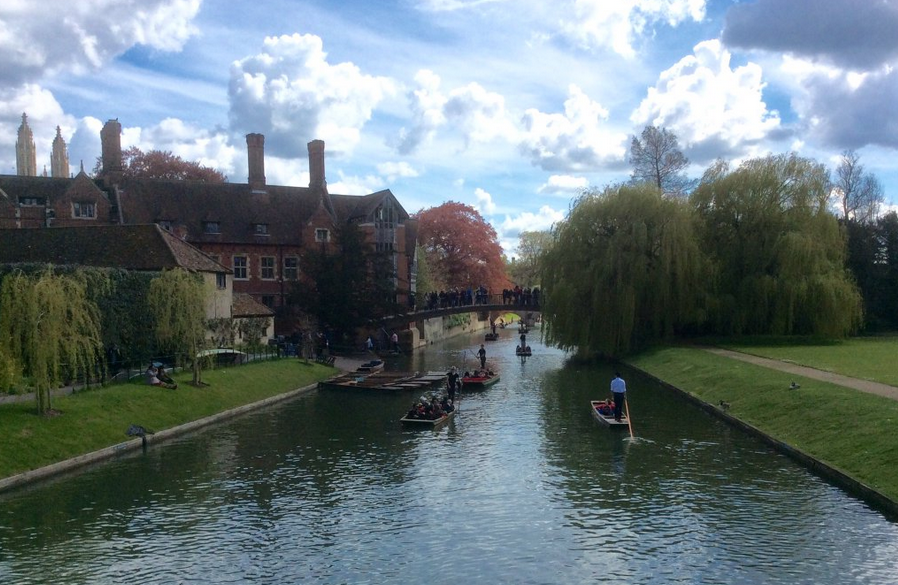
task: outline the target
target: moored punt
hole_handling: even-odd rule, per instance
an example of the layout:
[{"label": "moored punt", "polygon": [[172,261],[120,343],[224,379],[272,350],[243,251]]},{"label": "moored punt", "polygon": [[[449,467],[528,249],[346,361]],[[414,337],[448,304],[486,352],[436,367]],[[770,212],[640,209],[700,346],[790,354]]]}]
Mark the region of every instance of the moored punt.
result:
[{"label": "moored punt", "polygon": [[609,400],[590,400],[592,415],[602,423],[611,427],[619,427],[623,428],[628,427],[628,419],[626,415],[622,413],[621,420],[616,422],[613,414],[614,406],[613,401]]},{"label": "moored punt", "polygon": [[417,418],[409,418],[407,415],[400,419],[400,422],[410,427],[423,428],[434,428],[450,420],[455,414],[457,410],[453,410],[444,414],[440,417],[435,419]]},{"label": "moored punt", "polygon": [[487,375],[462,377],[462,388],[479,389],[487,387],[499,381],[499,374],[489,374]]},{"label": "moored punt", "polygon": [[336,389],[385,390],[424,390],[444,383],[447,378],[446,372],[407,373],[399,372],[387,372],[382,370],[373,373],[353,372],[336,376],[319,382],[319,388]]},{"label": "moored punt", "polygon": [[356,370],[356,372],[371,373],[377,372],[383,370],[385,365],[383,360],[372,360],[362,364]]}]

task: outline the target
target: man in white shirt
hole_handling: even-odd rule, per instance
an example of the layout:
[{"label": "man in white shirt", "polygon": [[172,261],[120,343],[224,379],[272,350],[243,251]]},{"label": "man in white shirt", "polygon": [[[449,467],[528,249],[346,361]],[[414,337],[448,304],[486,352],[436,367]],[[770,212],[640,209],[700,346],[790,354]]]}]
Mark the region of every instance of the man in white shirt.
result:
[{"label": "man in white shirt", "polygon": [[612,381],[610,387],[614,403],[614,413],[615,421],[620,422],[626,394],[626,382],[621,378],[619,373],[615,371],[615,377]]}]

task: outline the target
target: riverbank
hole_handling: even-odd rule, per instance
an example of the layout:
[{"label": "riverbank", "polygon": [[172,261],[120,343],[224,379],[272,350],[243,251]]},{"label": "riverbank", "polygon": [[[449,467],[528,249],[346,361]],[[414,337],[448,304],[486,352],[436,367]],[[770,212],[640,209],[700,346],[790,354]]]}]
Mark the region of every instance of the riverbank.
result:
[{"label": "riverbank", "polygon": [[175,375],[178,390],[169,390],[133,382],[94,388],[55,398],[52,407],[61,414],[49,418],[35,415],[34,402],[2,404],[0,408],[0,491],[141,446],[141,439],[128,437],[126,433],[131,425],[138,425],[155,432],[148,440],[157,441],[267,404],[317,386],[317,382],[335,374],[336,368],[294,359],[282,359],[202,372],[205,387],[197,388],[190,384],[190,371]]},{"label": "riverbank", "polygon": [[[849,388],[826,380],[800,375],[796,369],[784,371],[695,347],[661,347],[627,359],[628,364],[701,403],[708,410],[744,429],[767,439],[770,444],[841,486],[851,490],[879,508],[897,514],[898,510],[898,436],[894,431],[898,418],[898,401],[883,395]],[[638,404],[638,389],[633,388],[631,401],[634,406]]]}]

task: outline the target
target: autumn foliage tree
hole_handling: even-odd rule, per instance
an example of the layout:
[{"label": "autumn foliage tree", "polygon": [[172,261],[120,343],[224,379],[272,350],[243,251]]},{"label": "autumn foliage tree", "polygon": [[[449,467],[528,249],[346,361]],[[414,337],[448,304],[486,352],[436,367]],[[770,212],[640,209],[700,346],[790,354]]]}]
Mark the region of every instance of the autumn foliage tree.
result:
[{"label": "autumn foliage tree", "polygon": [[442,205],[422,210],[414,216],[419,221],[418,240],[432,270],[447,287],[470,287],[485,286],[494,293],[508,287],[510,283],[505,271],[505,265],[497,234],[493,227],[471,206],[450,200]]},{"label": "autumn foliage tree", "polygon": [[[194,161],[187,161],[169,151],[153,150],[144,152],[137,147],[130,147],[122,152],[123,177],[174,180],[187,180],[202,181],[210,183],[222,183],[227,181],[227,177],[216,169],[202,165]],[[94,170],[95,175],[102,171],[102,159],[98,158]]]}]

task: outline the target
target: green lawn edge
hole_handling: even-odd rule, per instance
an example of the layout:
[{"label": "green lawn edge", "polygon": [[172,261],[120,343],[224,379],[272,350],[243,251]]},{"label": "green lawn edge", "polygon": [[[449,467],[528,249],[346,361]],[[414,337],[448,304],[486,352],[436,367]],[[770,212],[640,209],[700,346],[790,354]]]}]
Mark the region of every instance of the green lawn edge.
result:
[{"label": "green lawn edge", "polygon": [[[898,401],[716,355],[699,348],[671,346],[655,348],[628,358],[627,363],[711,405],[718,405],[722,400],[728,404],[727,414],[754,427],[769,437],[792,447],[873,489],[893,501],[898,501],[898,434],[894,431],[898,418]],[[782,354],[769,350],[758,354],[777,359]],[[801,386],[797,391],[788,389],[793,380]],[[863,351],[859,344],[852,351]]]},{"label": "green lawn edge", "polygon": [[0,480],[9,477],[119,444],[131,438],[125,435],[129,425],[136,424],[157,432],[305,387],[334,375],[337,371],[332,367],[296,359],[279,359],[240,366],[203,371],[202,380],[209,386],[195,387],[190,384],[191,372],[182,372],[173,376],[179,388],[171,390],[146,385],[138,381],[92,388],[53,399],[53,408],[62,414],[46,418],[37,416],[34,401],[0,404]]}]

